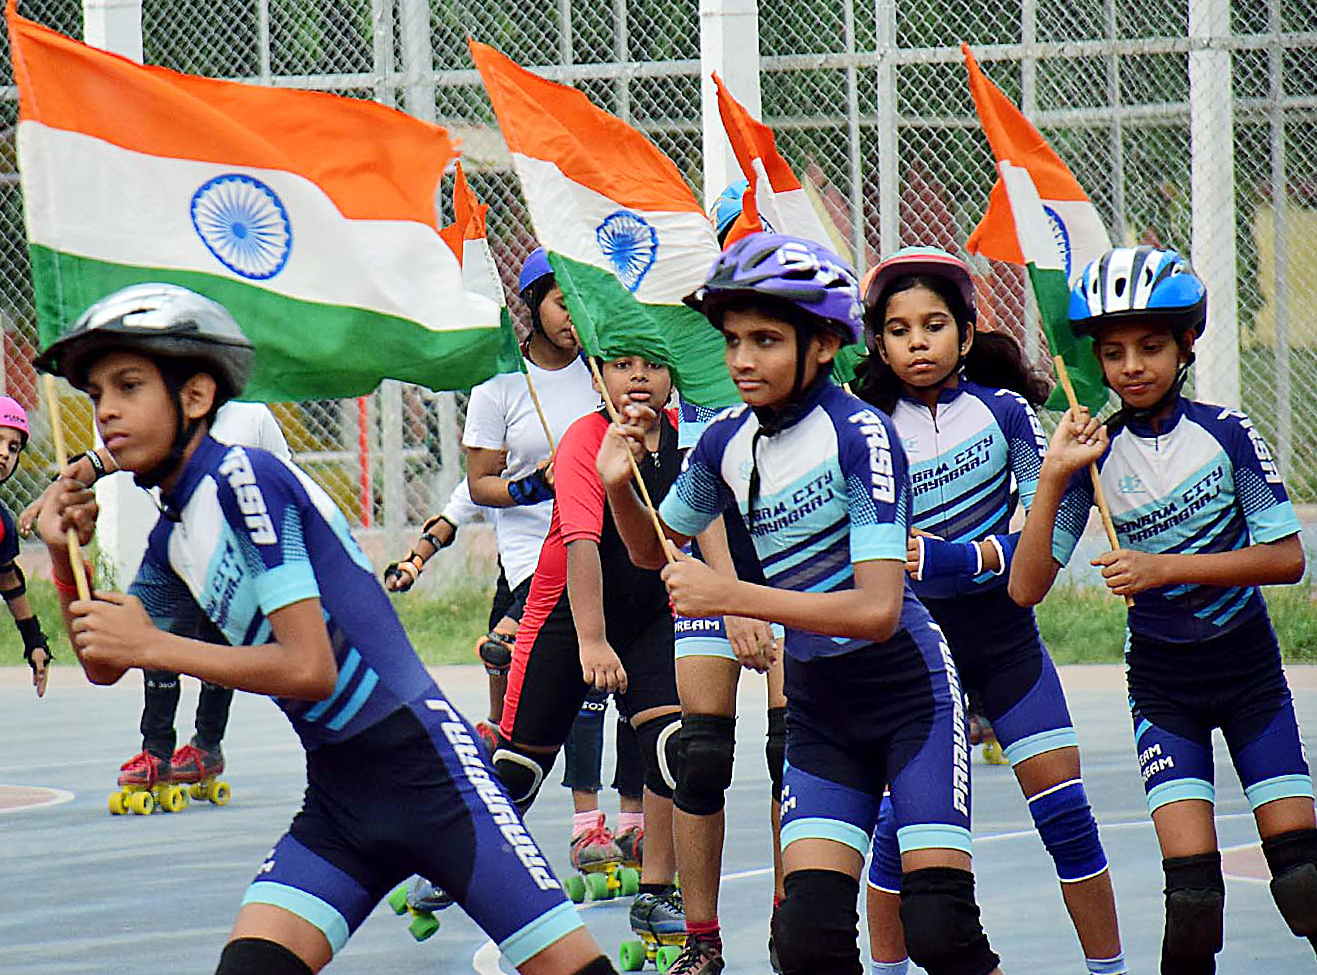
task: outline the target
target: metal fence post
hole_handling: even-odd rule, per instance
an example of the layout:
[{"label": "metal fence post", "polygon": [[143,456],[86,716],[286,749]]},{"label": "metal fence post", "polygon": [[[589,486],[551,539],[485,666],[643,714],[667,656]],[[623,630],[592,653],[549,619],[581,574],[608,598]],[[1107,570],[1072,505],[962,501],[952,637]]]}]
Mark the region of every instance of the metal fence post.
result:
[{"label": "metal fence post", "polygon": [[1290,353],[1289,319],[1290,311],[1289,277],[1290,273],[1288,213],[1289,209],[1284,78],[1284,52],[1278,39],[1282,26],[1280,0],[1270,0],[1268,7],[1268,25],[1272,38],[1268,46],[1270,110],[1269,114],[1271,203],[1273,212],[1273,268],[1274,348],[1277,405],[1276,434],[1277,458],[1282,475],[1290,475],[1293,454],[1292,363]]},{"label": "metal fence post", "polygon": [[[875,50],[877,54],[877,116],[879,199],[879,228],[880,256],[892,253],[900,246],[899,183],[899,139],[893,56],[896,49],[895,21],[897,0],[875,0]],[[857,263],[864,263],[865,254],[856,254]]]},{"label": "metal fence post", "polygon": [[740,103],[754,116],[762,117],[759,76],[758,0],[701,0],[699,9],[702,128],[704,163],[704,195],[706,206],[740,173],[722,124],[711,74],[715,70]]}]

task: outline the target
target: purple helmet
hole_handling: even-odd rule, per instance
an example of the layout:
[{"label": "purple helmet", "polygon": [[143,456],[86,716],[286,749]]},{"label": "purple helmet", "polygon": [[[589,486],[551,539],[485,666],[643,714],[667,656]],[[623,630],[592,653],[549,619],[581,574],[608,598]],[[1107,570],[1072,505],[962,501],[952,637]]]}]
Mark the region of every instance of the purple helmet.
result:
[{"label": "purple helmet", "polygon": [[787,304],[803,312],[820,326],[840,333],[844,344],[859,343],[863,336],[862,307],[856,275],[842,259],[826,247],[812,241],[787,235],[761,232],[742,238],[721,254],[713,266],[704,285],[683,300],[718,324],[721,309],[729,300],[741,298],[760,298]]}]

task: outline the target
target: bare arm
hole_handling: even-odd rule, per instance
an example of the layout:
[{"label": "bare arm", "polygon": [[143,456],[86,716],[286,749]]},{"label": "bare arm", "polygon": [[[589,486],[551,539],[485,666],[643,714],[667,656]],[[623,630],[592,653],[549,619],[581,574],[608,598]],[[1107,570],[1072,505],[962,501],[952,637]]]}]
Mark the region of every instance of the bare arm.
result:
[{"label": "bare arm", "polygon": [[507,451],[482,448],[467,448],[468,483],[472,500],[476,504],[501,508],[512,507],[517,504],[508,491],[508,482],[501,475],[506,465]]},{"label": "bare arm", "polygon": [[1212,553],[1149,553],[1125,549],[1106,552],[1094,559],[1092,564],[1100,567],[1107,585],[1114,593],[1127,596],[1152,588],[1173,585],[1202,585],[1219,587],[1290,584],[1302,578],[1305,565],[1305,556],[1298,534],[1269,543],[1257,543],[1238,550]]},{"label": "bare arm", "polygon": [[590,539],[578,539],[567,544],[567,576],[568,596],[579,646],[583,680],[599,689],[624,693],[627,685],[626,674],[621,662],[607,641],[603,602],[602,567],[597,543]]},{"label": "bare arm", "polygon": [[[596,456],[596,468],[605,487],[608,503],[615,524],[633,563],[641,568],[658,569],[667,564],[667,555],[654,527],[654,521],[632,484],[633,471],[627,456],[632,450],[632,441],[614,424],[609,427]],[[681,548],[690,538],[675,531],[658,520],[666,536]]]},{"label": "bare arm", "polygon": [[1008,593],[1014,602],[1025,607],[1034,606],[1044,598],[1052,586],[1061,567],[1052,554],[1052,541],[1056,518],[1069,477],[1050,470],[1044,460],[1036,492],[1022,529],[1012,562],[1008,584]]}]

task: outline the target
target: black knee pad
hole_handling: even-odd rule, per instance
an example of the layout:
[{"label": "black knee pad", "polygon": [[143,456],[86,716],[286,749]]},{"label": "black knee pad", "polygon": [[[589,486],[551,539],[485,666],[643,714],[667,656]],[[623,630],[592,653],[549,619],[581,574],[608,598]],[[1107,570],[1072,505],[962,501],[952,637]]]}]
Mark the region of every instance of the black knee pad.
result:
[{"label": "black knee pad", "polygon": [[792,871],[784,879],[785,897],[773,913],[771,924],[772,940],[783,975],[862,975],[858,941],[858,880],[838,871],[813,869]]},{"label": "black knee pad", "polygon": [[488,634],[477,641],[477,652],[488,674],[492,676],[504,676],[510,671],[515,638],[491,630]]},{"label": "black knee pad", "polygon": [[979,912],[975,899],[973,874],[968,871],[949,867],[931,867],[903,874],[900,895],[900,912],[910,959],[931,975],[986,975],[998,966],[999,958],[992,950],[981,926]]},{"label": "black knee pad", "polygon": [[616,969],[604,955],[600,955],[576,971],[573,975],[617,975]]},{"label": "black knee pad", "polygon": [[620,796],[630,799],[641,799],[643,795],[645,772],[644,758],[636,731],[624,717],[619,716],[616,726],[615,736],[616,758],[612,788],[618,792]]},{"label": "black knee pad", "polygon": [[1263,840],[1262,848],[1273,878],[1270,883],[1271,893],[1285,921],[1296,936],[1311,938],[1317,934],[1317,829],[1304,829],[1277,835]]},{"label": "black knee pad", "polygon": [[1163,942],[1163,969],[1175,966],[1174,959],[1209,959],[1222,949],[1225,890],[1220,853],[1214,852],[1185,857],[1163,859],[1163,866],[1166,877],[1165,900],[1165,928]]},{"label": "black knee pad", "polygon": [[677,776],[680,765],[679,744],[682,717],[678,711],[645,721],[635,728],[644,760],[645,770],[644,785],[661,798],[671,799],[677,782]]},{"label": "black knee pad", "polygon": [[551,770],[556,759],[556,753],[536,753],[520,749],[502,735],[498,733],[496,746],[491,757],[491,761],[510,799],[520,812],[524,814],[534,801],[545,779]]},{"label": "black knee pad", "polygon": [[770,707],[767,712],[768,725],[765,752],[766,760],[771,783],[773,801],[780,801],[784,777],[786,742],[786,706],[781,707]]},{"label": "black knee pad", "polygon": [[275,942],[258,938],[239,938],[228,943],[223,950],[215,975],[312,975],[312,969],[289,949]]},{"label": "black knee pad", "polygon": [[731,783],[735,744],[735,719],[724,715],[683,714],[680,734],[677,785],[672,798],[677,808],[691,815],[706,816],[716,814],[724,808],[726,790]]}]

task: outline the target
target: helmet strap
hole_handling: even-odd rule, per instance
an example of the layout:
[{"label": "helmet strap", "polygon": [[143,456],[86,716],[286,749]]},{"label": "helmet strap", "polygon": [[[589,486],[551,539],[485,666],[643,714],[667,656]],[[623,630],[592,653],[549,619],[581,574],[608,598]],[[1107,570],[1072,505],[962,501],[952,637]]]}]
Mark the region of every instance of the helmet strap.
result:
[{"label": "helmet strap", "polygon": [[1193,363],[1195,357],[1191,351],[1186,361],[1179,366],[1174,380],[1162,397],[1149,407],[1140,409],[1124,405],[1105,422],[1110,436],[1132,421],[1147,424],[1173,404],[1181,395],[1182,389],[1188,377],[1189,368]]},{"label": "helmet strap", "polygon": [[165,380],[172,394],[176,411],[176,422],[175,433],[167,456],[147,471],[134,475],[134,482],[140,487],[148,489],[158,486],[181,467],[186,449],[194,437],[202,422],[200,418],[186,420],[181,395],[181,384],[176,381],[174,377],[165,374]]}]

